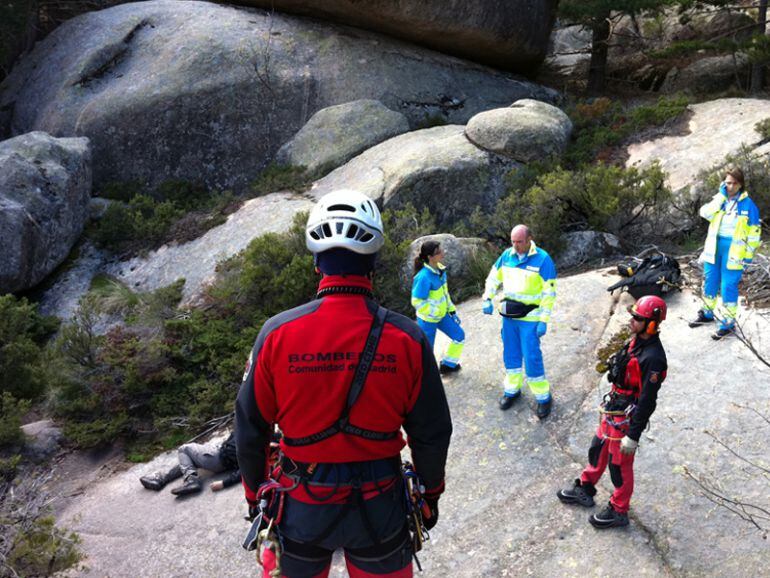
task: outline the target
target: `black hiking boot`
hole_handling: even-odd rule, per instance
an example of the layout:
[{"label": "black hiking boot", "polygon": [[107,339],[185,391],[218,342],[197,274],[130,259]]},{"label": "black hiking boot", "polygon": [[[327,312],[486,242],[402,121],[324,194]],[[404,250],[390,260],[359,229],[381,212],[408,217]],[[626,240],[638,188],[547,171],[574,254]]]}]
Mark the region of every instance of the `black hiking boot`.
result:
[{"label": "black hiking boot", "polygon": [[178,465],[165,473],[161,472],[156,472],[148,476],[141,477],[140,482],[146,489],[154,491],[160,491],[170,482],[182,476],[181,469]]},{"label": "black hiking boot", "polygon": [[700,309],[697,314],[696,318],[688,323],[689,327],[693,328],[713,322],[714,320],[713,313],[711,316],[707,316],[703,309]]},{"label": "black hiking boot", "polygon": [[183,484],[171,490],[171,493],[178,496],[184,496],[200,492],[202,489],[202,485],[197,475],[190,475],[185,480]]},{"label": "black hiking boot", "polygon": [[562,503],[569,504],[576,504],[587,508],[595,505],[594,497],[596,494],[596,489],[592,484],[586,483],[582,483],[580,479],[576,479],[573,486],[571,488],[559,490],[556,495]]},{"label": "black hiking boot", "polygon": [[734,327],[721,327],[716,332],[711,335],[712,339],[716,340],[720,340],[726,337],[734,335],[735,331]]},{"label": "black hiking boot", "polygon": [[594,514],[589,517],[589,521],[596,529],[607,529],[615,527],[623,527],[629,525],[628,515],[619,513],[614,510],[611,504],[608,504],[608,506],[598,514]]},{"label": "black hiking boot", "polygon": [[520,397],[520,393],[514,396],[503,395],[499,401],[499,406],[501,410],[505,411],[511,408],[513,405]]},{"label": "black hiking boot", "polygon": [[459,363],[453,366],[448,365],[443,363],[441,363],[439,367],[440,374],[449,374],[457,372],[462,369]]},{"label": "black hiking boot", "polygon": [[552,406],[552,399],[550,399],[543,403],[537,403],[536,412],[537,417],[542,420],[550,415]]}]

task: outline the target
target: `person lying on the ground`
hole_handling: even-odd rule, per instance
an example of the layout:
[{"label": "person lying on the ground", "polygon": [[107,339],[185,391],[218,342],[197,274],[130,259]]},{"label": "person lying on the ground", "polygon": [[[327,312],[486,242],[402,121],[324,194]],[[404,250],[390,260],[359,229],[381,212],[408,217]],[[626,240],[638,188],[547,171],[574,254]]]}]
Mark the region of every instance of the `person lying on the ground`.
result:
[{"label": "person lying on the ground", "polygon": [[233,432],[222,442],[211,441],[205,444],[191,443],[182,445],[178,449],[178,464],[166,471],[160,471],[140,478],[141,483],[147,490],[160,491],[170,482],[183,476],[183,484],[171,490],[172,495],[182,496],[199,492],[202,488],[197,469],[202,468],[217,473],[228,472],[227,476],[210,484],[210,490],[218,491],[241,482],[241,475],[239,470]]}]

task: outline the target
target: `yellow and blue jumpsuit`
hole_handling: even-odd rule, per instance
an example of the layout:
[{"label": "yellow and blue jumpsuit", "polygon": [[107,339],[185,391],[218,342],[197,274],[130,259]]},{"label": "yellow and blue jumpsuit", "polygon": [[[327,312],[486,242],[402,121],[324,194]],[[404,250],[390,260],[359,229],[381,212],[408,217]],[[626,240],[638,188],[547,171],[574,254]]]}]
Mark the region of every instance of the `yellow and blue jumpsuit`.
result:
[{"label": "yellow and blue jumpsuit", "polygon": [[521,259],[513,248],[506,249],[493,266],[486,280],[484,298],[491,301],[502,286],[504,300],[517,301],[526,305],[535,305],[534,309],[521,318],[502,317],[503,358],[506,374],[503,386],[505,396],[514,397],[520,395],[525,370],[528,385],[537,402],[542,404],[551,401],[550,383],[546,379],[539,337],[544,334],[550,319],[556,296],[556,268],[548,253],[531,242],[528,254]]},{"label": "yellow and blue jumpsuit", "polygon": [[441,361],[441,365],[454,368],[459,365],[460,359],[464,345],[465,334],[448,291],[446,268],[439,263],[438,270],[425,263],[423,267],[414,277],[411,298],[411,302],[416,311],[417,323],[423,329],[432,347],[435,341],[436,331],[440,330],[449,337],[451,341]]},{"label": "yellow and blue jumpsuit", "polygon": [[745,191],[740,192],[730,201],[722,188],[710,202],[701,207],[699,214],[710,222],[702,257],[704,263],[703,310],[704,316],[708,319],[712,319],[717,305],[717,295],[720,294],[722,301],[720,329],[732,329],[734,326],[738,303],[738,286],[742,276],[744,265],[751,263],[756,249],[760,245],[761,228],[758,208]]}]

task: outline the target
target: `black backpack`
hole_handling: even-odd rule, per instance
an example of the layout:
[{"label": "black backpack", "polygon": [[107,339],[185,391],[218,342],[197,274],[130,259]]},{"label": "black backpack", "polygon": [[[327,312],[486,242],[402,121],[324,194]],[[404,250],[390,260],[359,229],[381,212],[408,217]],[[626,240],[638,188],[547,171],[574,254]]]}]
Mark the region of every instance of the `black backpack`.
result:
[{"label": "black backpack", "polygon": [[646,295],[653,295],[662,297],[674,288],[679,289],[679,281],[681,277],[680,267],[676,259],[663,253],[659,253],[641,259],[637,257],[631,257],[618,264],[618,273],[625,277],[606,289],[611,292],[617,289],[626,290],[636,299]]}]

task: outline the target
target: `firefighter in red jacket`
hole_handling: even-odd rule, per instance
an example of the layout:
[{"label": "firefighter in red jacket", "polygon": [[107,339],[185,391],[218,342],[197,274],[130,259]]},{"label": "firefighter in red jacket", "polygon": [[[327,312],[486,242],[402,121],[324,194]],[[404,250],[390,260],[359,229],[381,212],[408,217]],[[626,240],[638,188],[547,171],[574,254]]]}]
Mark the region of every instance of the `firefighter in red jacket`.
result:
[{"label": "firefighter in red jacket", "polygon": [[588,452],[589,463],[571,488],[560,490],[556,495],[564,503],[590,507],[594,506],[595,486],[609,463],[611,481],[615,488],[608,505],[602,512],[591,515],[588,520],[595,528],[602,529],[628,525],[628,511],[634,484],[633,461],[640,437],[656,407],[658,393],[667,371],[666,355],[659,337],[659,328],[667,313],[666,303],[658,296],[643,296],[629,310],[631,315],[630,328],[633,336],[610,360],[608,378],[612,385],[600,409],[601,421]]},{"label": "firefighter in red jacket", "polygon": [[[353,577],[384,576],[395,578],[412,576],[412,543],[409,535],[400,458],[401,449],[408,443],[414,466],[425,485],[425,525],[429,530],[438,520],[438,500],[444,488],[444,471],[452,428],[447,401],[431,346],[417,325],[405,317],[380,307],[373,301],[371,280],[376,254],[384,242],[381,216],[374,202],[356,191],[335,191],[322,198],[311,212],[306,229],[306,244],[315,257],[316,269],[323,274],[316,300],[271,318],[264,324],[253,348],[236,403],[236,444],[250,516],[257,515],[257,493],[277,481],[285,498],[271,516],[277,524],[281,575],[289,577],[328,576],[333,552],[343,547],[349,574]],[[357,368],[379,324],[381,335],[358,397],[349,398]],[[269,446],[275,424],[282,431],[278,468],[268,472]],[[265,575],[276,567],[275,553],[266,548],[262,559]],[[401,428],[409,435],[405,443]]]}]

